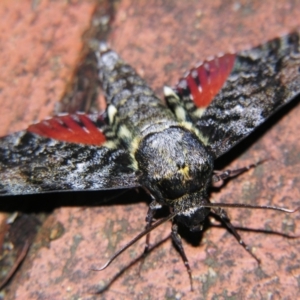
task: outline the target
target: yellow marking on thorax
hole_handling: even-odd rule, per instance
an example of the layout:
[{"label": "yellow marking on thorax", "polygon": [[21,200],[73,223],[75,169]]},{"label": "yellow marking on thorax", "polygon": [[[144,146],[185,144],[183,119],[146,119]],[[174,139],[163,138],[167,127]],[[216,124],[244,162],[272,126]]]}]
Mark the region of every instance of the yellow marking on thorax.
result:
[{"label": "yellow marking on thorax", "polygon": [[191,178],[189,174],[189,168],[187,165],[177,171],[179,172],[179,173],[183,175],[185,181],[186,180],[190,180]]}]

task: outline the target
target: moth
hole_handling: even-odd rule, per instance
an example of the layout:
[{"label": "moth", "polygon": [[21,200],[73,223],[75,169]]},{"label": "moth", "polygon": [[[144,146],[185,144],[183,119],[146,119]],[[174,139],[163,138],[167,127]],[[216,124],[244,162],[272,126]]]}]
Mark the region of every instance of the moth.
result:
[{"label": "moth", "polygon": [[[121,253],[137,240],[165,221],[172,220],[172,228],[171,235],[185,263],[191,280],[191,270],[178,231],[178,223],[186,226],[192,231],[202,230],[203,222],[211,212],[219,216],[238,241],[254,258],[258,260],[246,245],[230,222],[224,208],[231,207],[265,208],[288,212],[296,211],[273,206],[260,206],[237,204],[211,203],[208,198],[210,188],[216,183],[237,175],[256,165],[254,164],[240,169],[221,172],[214,170],[214,161],[228,151],[248,135],[278,109],[293,99],[300,91],[300,55],[299,33],[295,32],[249,50],[219,56],[201,63],[180,79],[176,87],[164,87],[166,105],[154,93],[142,78],[112,50],[104,43],[100,43],[96,53],[100,84],[105,94],[107,105],[105,113],[89,115],[82,113],[60,115],[30,126],[25,130],[0,138],[0,196],[67,191],[122,189],[142,188],[150,195],[151,201],[146,218],[146,229],[111,258],[101,269],[105,268]],[[155,212],[164,206],[169,207],[171,215],[154,223]]]}]

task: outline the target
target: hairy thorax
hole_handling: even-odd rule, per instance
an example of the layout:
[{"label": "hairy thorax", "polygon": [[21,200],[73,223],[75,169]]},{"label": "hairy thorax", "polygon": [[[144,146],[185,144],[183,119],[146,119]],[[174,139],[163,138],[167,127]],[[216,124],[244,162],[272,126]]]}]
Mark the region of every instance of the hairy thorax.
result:
[{"label": "hairy thorax", "polygon": [[[175,210],[182,211],[189,207],[198,205],[195,203],[190,203],[207,198],[207,190],[210,184],[213,168],[213,159],[197,136],[192,132],[185,128],[178,125],[167,128],[162,131],[150,134],[143,138],[135,154],[139,169],[141,172],[140,183],[148,189],[159,204],[172,206]],[[196,192],[197,199],[193,196]]]}]

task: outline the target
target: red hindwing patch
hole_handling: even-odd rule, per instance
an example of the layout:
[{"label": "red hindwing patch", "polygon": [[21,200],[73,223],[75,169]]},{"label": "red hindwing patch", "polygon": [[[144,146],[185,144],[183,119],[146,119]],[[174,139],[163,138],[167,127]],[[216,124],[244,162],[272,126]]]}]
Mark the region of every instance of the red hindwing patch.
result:
[{"label": "red hindwing patch", "polygon": [[224,84],[232,70],[235,60],[235,54],[227,54],[209,61],[205,61],[198,66],[198,67],[191,70],[186,77],[181,79],[175,88],[178,94],[185,96],[189,96],[190,98],[198,108],[204,108],[208,106],[220,90]]},{"label": "red hindwing patch", "polygon": [[92,145],[102,145],[106,140],[105,136],[101,130],[96,124],[88,115],[84,114],[75,114],[71,115],[67,115],[54,117],[36,124],[30,125],[27,131],[46,137],[51,138],[62,141],[74,143],[78,143]]}]

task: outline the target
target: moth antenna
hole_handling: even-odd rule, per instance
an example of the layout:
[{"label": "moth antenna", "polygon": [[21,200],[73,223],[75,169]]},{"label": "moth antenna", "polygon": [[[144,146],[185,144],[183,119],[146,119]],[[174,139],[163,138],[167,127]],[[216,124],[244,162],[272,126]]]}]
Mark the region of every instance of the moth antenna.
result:
[{"label": "moth antenna", "polygon": [[200,204],[204,207],[210,207],[229,208],[240,208],[259,209],[267,209],[279,211],[289,213],[293,213],[299,210],[300,210],[300,206],[295,209],[290,209],[283,207],[272,206],[266,205],[260,205],[262,206],[256,205],[241,204],[235,203],[236,204],[230,203],[207,203],[205,204]]},{"label": "moth antenna", "polygon": [[102,267],[98,268],[91,268],[91,270],[96,271],[101,271],[105,269],[121,254],[127,249],[144,236],[162,224],[175,217],[178,213],[179,212],[174,212],[168,216],[158,221],[150,227],[146,229],[139,234],[134,238],[127,244],[124,246],[111,257]]}]

